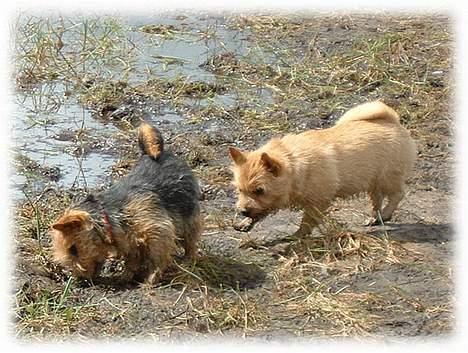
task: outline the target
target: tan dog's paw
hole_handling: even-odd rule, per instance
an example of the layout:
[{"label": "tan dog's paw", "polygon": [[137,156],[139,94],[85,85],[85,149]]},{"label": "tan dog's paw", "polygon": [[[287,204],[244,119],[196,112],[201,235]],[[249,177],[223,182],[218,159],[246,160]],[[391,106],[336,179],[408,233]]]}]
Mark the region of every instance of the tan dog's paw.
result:
[{"label": "tan dog's paw", "polygon": [[365,226],[370,226],[368,227],[375,226],[380,226],[384,225],[383,220],[382,222],[381,218],[377,218],[371,217],[365,224]]}]

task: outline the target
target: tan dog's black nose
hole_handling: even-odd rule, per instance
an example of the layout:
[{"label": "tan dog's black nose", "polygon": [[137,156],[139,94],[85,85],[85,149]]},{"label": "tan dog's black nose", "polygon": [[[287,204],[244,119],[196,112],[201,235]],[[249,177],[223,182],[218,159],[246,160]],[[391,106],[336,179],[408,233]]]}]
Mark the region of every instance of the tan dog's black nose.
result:
[{"label": "tan dog's black nose", "polygon": [[245,209],[241,209],[239,213],[241,213],[239,214],[245,217],[249,217],[250,216],[250,212],[251,210],[247,208],[243,208]]}]

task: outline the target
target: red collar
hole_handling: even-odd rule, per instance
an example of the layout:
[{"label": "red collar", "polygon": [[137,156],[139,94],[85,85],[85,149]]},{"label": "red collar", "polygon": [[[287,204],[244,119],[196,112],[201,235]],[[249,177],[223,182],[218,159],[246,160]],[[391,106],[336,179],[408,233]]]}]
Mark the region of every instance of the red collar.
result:
[{"label": "red collar", "polygon": [[103,223],[104,229],[105,231],[103,235],[104,235],[104,241],[109,244],[112,244],[113,240],[113,231],[112,226],[110,222],[108,214],[106,212],[102,206],[101,204],[101,212]]}]

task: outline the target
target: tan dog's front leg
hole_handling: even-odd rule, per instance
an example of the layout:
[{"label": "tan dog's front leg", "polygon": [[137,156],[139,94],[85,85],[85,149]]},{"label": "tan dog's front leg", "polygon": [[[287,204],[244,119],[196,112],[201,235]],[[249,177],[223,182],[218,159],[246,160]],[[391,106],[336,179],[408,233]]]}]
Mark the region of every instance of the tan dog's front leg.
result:
[{"label": "tan dog's front leg", "polygon": [[311,233],[314,227],[316,227],[320,221],[320,217],[317,212],[316,212],[309,210],[304,210],[304,214],[299,228],[293,235],[295,237],[302,237],[306,235]]}]

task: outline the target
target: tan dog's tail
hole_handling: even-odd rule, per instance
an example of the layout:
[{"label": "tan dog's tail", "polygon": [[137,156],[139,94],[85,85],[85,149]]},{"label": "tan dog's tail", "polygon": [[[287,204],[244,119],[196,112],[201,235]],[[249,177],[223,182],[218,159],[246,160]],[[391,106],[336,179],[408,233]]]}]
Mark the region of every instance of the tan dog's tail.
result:
[{"label": "tan dog's tail", "polygon": [[142,122],[139,127],[138,132],[138,140],[141,151],[154,159],[158,159],[162,153],[164,148],[164,143],[162,135],[158,129],[151,125],[145,122]]},{"label": "tan dog's tail", "polygon": [[378,101],[374,101],[356,106],[348,111],[337,121],[336,125],[351,121],[370,120],[382,119],[399,125],[399,117],[397,113],[391,108],[382,102]]}]

